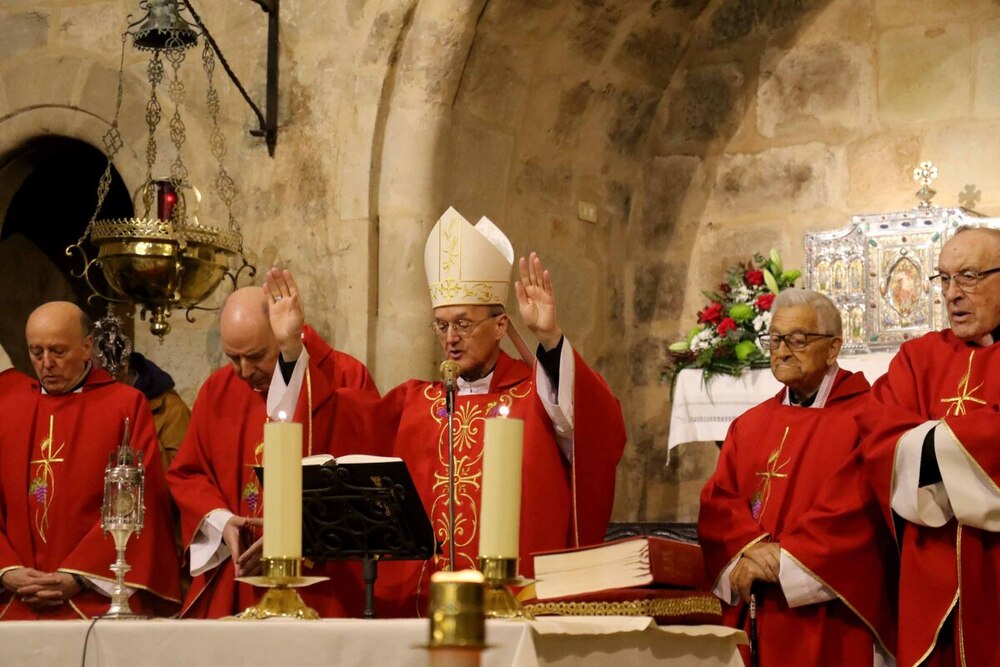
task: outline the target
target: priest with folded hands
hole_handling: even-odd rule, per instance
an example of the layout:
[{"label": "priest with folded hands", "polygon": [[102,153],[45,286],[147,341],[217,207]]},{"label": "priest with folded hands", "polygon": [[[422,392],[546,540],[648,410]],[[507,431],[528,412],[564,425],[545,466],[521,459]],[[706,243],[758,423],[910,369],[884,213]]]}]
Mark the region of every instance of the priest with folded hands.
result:
[{"label": "priest with folded hands", "polygon": [[760,338],[769,350],[772,373],[785,387],[776,395],[738,417],[730,426],[715,472],[702,491],[698,530],[710,581],[717,596],[724,602],[726,623],[749,631],[749,602],[755,599],[757,646],[760,666],[861,666],[890,664],[895,640],[895,597],[897,568],[892,541],[863,472],[854,417],[866,407],[869,385],[863,375],[839,369],[837,358],[843,340],[840,313],[828,298],[815,292],[787,288],[773,302],[769,334]]},{"label": "priest with folded hands", "polygon": [[129,541],[126,557],[131,568],[125,579],[133,612],[149,615],[175,614],[180,602],[179,572],[168,497],[153,420],[147,401],[140,392],[117,381],[92,363],[92,322],[74,303],[49,301],[32,312],[26,324],[27,345],[36,381],[11,370],[0,375],[0,558],[0,620],[31,620],[86,619],[108,611],[115,578],[109,567],[116,559],[114,542],[101,528],[105,468],[122,442],[127,419],[131,433],[130,445],[143,454],[145,516],[143,530]]}]

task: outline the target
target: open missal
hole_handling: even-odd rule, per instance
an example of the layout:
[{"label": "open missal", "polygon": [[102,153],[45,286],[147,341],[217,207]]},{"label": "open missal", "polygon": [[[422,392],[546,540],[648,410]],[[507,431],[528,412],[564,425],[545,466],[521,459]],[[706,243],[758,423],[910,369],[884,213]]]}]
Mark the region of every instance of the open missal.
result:
[{"label": "open missal", "polygon": [[605,590],[657,585],[688,589],[700,589],[706,586],[701,546],[656,536],[642,536],[581,548],[534,554],[536,598],[540,600],[573,596]]}]

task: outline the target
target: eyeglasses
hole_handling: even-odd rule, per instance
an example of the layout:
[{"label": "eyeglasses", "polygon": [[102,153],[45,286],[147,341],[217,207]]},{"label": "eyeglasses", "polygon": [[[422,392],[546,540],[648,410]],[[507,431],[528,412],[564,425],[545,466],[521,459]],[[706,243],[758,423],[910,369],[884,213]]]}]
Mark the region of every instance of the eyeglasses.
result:
[{"label": "eyeglasses", "polygon": [[439,337],[443,338],[447,337],[450,329],[454,329],[457,335],[462,338],[466,338],[472,334],[477,327],[485,321],[498,317],[504,313],[500,313],[486,317],[477,321],[462,319],[452,322],[440,320],[436,320],[429,325]]},{"label": "eyeglasses", "polygon": [[801,350],[808,346],[813,338],[835,338],[836,336],[829,334],[824,334],[805,332],[794,332],[786,334],[764,334],[759,336],[759,339],[763,345],[771,350],[777,350],[783,341],[790,350]]},{"label": "eyeglasses", "polygon": [[929,280],[933,283],[939,280],[941,289],[944,293],[949,289],[952,279],[958,287],[964,291],[971,291],[975,289],[982,279],[991,274],[1000,272],[1000,267],[998,267],[978,272],[966,270],[956,274],[952,275],[943,272],[929,277]]}]

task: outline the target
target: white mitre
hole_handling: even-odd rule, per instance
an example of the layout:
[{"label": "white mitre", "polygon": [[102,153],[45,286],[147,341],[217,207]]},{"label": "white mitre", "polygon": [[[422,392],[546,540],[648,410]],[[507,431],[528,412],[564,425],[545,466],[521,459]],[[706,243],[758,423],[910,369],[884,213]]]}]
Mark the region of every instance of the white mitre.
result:
[{"label": "white mitre", "polygon": [[453,208],[449,208],[440,218],[432,230],[425,244],[425,269],[433,307],[457,305],[506,305],[509,289],[509,282],[514,253],[511,243],[499,228],[484,216],[474,227]]}]

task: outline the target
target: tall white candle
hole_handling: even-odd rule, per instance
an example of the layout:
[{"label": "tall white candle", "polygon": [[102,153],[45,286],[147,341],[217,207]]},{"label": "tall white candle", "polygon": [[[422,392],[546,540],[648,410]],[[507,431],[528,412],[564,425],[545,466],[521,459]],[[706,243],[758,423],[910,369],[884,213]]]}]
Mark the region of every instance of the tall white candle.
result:
[{"label": "tall white candle", "polygon": [[524,421],[517,419],[501,417],[485,419],[479,552],[481,557],[518,558],[519,543]]},{"label": "tall white candle", "polygon": [[264,531],[263,554],[264,558],[297,558],[301,556],[302,468],[302,427],[300,423],[272,422],[264,426],[264,451],[263,455],[264,471]]}]

